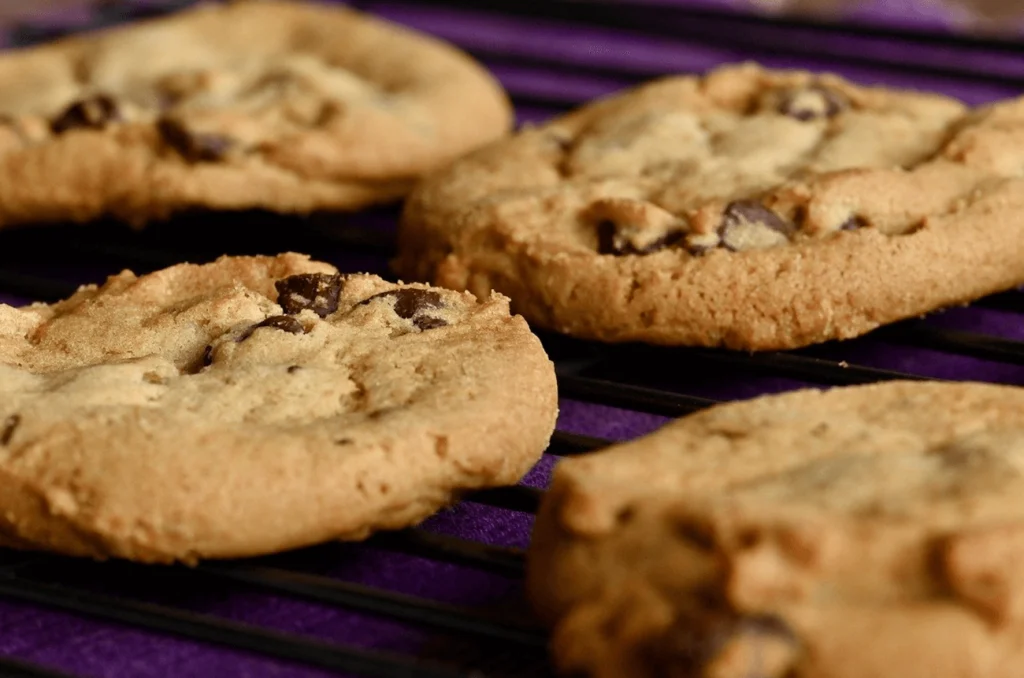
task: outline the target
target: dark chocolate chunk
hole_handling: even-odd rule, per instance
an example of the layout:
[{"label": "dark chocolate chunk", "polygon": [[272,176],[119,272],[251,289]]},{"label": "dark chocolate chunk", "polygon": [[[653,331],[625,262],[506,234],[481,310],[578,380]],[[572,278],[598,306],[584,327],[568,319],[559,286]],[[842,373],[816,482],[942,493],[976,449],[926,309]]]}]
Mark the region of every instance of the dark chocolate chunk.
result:
[{"label": "dark chocolate chunk", "polygon": [[337,310],[344,277],[338,274],[300,274],[276,281],[275,286],[278,293],[278,303],[287,314],[296,314],[306,309],[314,311],[319,317],[324,318]]},{"label": "dark chocolate chunk", "polygon": [[727,236],[730,230],[736,228],[742,223],[758,224],[788,237],[794,233],[796,229],[793,225],[756,201],[735,201],[726,206],[718,231],[723,247],[737,252],[735,247],[728,245]]},{"label": "dark chocolate chunk", "polygon": [[61,134],[69,130],[78,128],[91,129],[103,129],[107,124],[121,120],[120,112],[116,102],[107,95],[100,94],[89,98],[80,100],[70,105],[50,123],[51,131],[56,134]]},{"label": "dark chocolate chunk", "polygon": [[440,296],[437,292],[413,288],[404,288],[376,294],[364,300],[359,304],[366,304],[376,299],[395,297],[394,311],[399,317],[405,319],[411,319],[426,309],[439,308],[441,304]]},{"label": "dark chocolate chunk", "polygon": [[606,220],[597,224],[599,245],[598,250],[600,254],[625,255],[644,255],[659,251],[677,244],[685,238],[686,234],[683,230],[670,230],[660,237],[641,247],[637,247],[632,243],[623,238],[618,237],[618,228],[613,222]]},{"label": "dark chocolate chunk", "polygon": [[167,117],[158,120],[157,127],[164,141],[184,158],[190,162],[215,162],[223,159],[234,144],[233,140],[228,137],[217,134],[192,132],[179,122]]},{"label": "dark chocolate chunk", "polygon": [[4,446],[8,445],[21,421],[21,416],[18,414],[12,414],[6,418],[0,431],[0,445]]},{"label": "dark chocolate chunk", "polygon": [[849,102],[843,94],[820,85],[816,84],[806,88],[790,90],[782,96],[779,106],[779,112],[783,114],[801,121],[807,121],[823,117],[832,117],[849,107]]},{"label": "dark chocolate chunk", "polygon": [[405,319],[412,319],[425,309],[432,308],[438,308],[442,305],[439,293],[433,291],[411,288],[405,288],[384,294],[394,295],[396,299],[394,309],[398,316]]},{"label": "dark chocolate chunk", "polygon": [[421,330],[427,330],[446,326],[447,322],[439,318],[423,315],[426,311],[442,307],[441,297],[437,292],[413,288],[404,288],[376,294],[364,300],[360,304],[366,304],[375,299],[391,297],[395,297],[394,311],[400,318],[412,320],[414,325]]},{"label": "dark chocolate chunk", "polygon": [[300,370],[302,366],[296,365],[292,365],[287,368],[287,373],[292,374]]},{"label": "dark chocolate chunk", "polygon": [[278,315],[269,317],[259,323],[253,325],[243,332],[235,341],[240,342],[249,338],[253,333],[257,329],[266,327],[280,330],[296,335],[305,333],[305,328],[298,320],[293,317],[285,315]]}]

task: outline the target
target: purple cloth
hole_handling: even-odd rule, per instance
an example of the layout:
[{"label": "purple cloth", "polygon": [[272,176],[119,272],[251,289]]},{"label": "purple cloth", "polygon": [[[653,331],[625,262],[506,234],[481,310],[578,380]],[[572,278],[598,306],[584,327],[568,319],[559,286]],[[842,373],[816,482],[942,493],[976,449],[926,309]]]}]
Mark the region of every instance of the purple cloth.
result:
[{"label": "purple cloth", "polygon": [[[865,37],[839,37],[766,27],[749,28],[742,43],[719,21],[698,23],[700,42],[675,38],[668,32],[646,35],[628,19],[644,18],[642,7],[623,13],[624,30],[588,28],[562,21],[502,18],[485,11],[433,9],[392,2],[353,3],[476,50],[510,91],[527,102],[518,108],[520,121],[542,120],[556,110],[665,72],[699,70],[727,61],[756,56],[770,65],[833,69],[859,81],[940,90],[975,104],[1018,93],[1024,72],[1019,56],[976,50],[952,53],[946,48],[911,46]],[[0,655],[21,658],[89,677],[221,676],[319,676],[327,674],[293,665],[0,599]],[[469,646],[417,632],[410,627],[328,607],[248,591],[238,587],[181,584],[162,586],[132,585],[96,566],[67,569],[77,584],[116,594],[131,594],[274,629],[303,634],[326,641],[455,661],[462,659],[501,675],[539,675],[541,657],[513,648]],[[441,601],[522,615],[524,606],[520,581],[470,569],[381,552],[362,545],[341,545],[280,557],[281,564]],[[716,399],[745,398],[802,386],[802,382],[727,370],[679,351],[651,350],[644,361],[621,366],[637,382]],[[869,337],[858,340],[808,349],[805,354],[943,378],[1024,384],[1024,366],[989,362],[944,353],[907,349]],[[429,519],[423,529],[489,543],[523,547],[528,542],[531,516],[466,503]],[[628,439],[658,428],[666,418],[562,399],[558,429],[613,439]],[[954,309],[928,321],[937,325],[1024,340],[1024,328],[1018,314],[978,309]],[[38,275],[60,275],[75,283],[98,282],[121,267],[90,268],[87,262],[73,268],[34,269]],[[386,270],[382,257],[352,257],[340,249],[329,259],[345,270]],[[1005,83],[989,77],[972,78],[932,69],[928,75],[888,66],[884,62],[949,67],[1005,76]],[[797,40],[807,49],[803,58],[760,51],[777,42]],[[548,456],[523,482],[540,488],[546,484],[554,459]],[[665,11],[661,24],[691,35],[696,29]],[[740,1],[704,0],[701,5],[740,7]],[[394,225],[378,213],[367,218],[387,229]],[[0,294],[2,303],[20,304],[28,300]],[[872,2],[878,12],[897,3]],[[663,5],[682,6],[684,0],[659,0]],[[901,7],[932,5],[903,0]],[[846,60],[867,53],[873,60]],[[633,3],[657,6],[658,0]]]}]

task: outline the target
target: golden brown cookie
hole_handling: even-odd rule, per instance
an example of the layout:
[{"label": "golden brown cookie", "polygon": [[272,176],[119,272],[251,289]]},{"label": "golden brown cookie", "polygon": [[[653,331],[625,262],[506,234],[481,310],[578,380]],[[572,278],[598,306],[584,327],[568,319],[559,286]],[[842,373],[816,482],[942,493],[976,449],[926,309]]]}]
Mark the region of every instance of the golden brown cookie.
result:
[{"label": "golden brown cookie", "polygon": [[272,257],[226,257],[208,265],[179,265],[138,278],[126,271],[57,304],[15,308],[0,304],[0,544],[89,556],[165,562],[256,555],[334,539],[362,539],[373,530],[409,526],[454,500],[462,490],[515,483],[539,458],[554,427],[558,403],[553,367],[523,319],[509,315],[507,300],[495,294],[480,302],[470,295],[418,285],[396,285],[370,275],[339,275],[332,267],[293,253]]},{"label": "golden brown cookie", "polygon": [[505,133],[511,125],[511,109],[503,90],[483,68],[449,44],[344,7],[300,2],[254,0],[201,6],[167,17],[82,35],[0,56],[0,226],[56,220],[82,221],[109,215],[138,225],[189,208],[234,210],[258,208],[285,213],[353,209],[403,196],[417,176]]},{"label": "golden brown cookie", "polygon": [[671,676],[702,678],[1009,678],[1024,675],[1024,473],[1024,389],[992,385],[896,382],[826,391],[807,390],[716,407],[677,421],[646,437],[589,456],[561,462],[541,508],[528,561],[528,590],[544,620],[554,627],[554,653],[560,669],[569,674],[609,678]]},{"label": "golden brown cookie", "polygon": [[1024,283],[1024,98],[970,112],[958,102],[936,95],[857,86],[833,75],[771,71],[749,64],[720,68],[703,77],[672,77],[596,102],[566,116],[491,145],[428,177],[407,200],[396,267],[405,277],[480,293],[495,289],[507,295],[532,324],[583,338],[762,350],[788,348],[860,335],[883,324]]}]

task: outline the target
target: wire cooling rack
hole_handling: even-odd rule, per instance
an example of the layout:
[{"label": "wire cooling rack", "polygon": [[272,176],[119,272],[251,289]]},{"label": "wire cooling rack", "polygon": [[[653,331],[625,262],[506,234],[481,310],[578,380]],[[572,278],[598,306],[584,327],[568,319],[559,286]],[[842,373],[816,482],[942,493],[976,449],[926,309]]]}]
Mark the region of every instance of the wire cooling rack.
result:
[{"label": "wire cooling rack", "polygon": [[[389,677],[546,676],[546,634],[531,618],[521,593],[525,541],[553,460],[586,453],[718,402],[806,386],[846,385],[894,379],[972,379],[1024,385],[1024,293],[1012,290],[929,318],[897,323],[856,341],[754,355],[713,350],[602,345],[549,335],[541,336],[557,367],[564,416],[542,463],[521,485],[469,494],[459,506],[416,529],[376,535],[362,544],[331,544],[261,559],[203,564],[194,569],[76,561],[47,555],[0,550],[0,656],[0,676],[344,675]],[[521,121],[538,121],[592,98],[667,72],[700,71],[721,62],[750,58],[769,65],[831,69],[858,80],[943,90],[974,104],[1024,91],[1024,45],[1012,42],[905,30],[772,19],[657,3],[520,2],[489,0],[486,11],[466,2],[358,2],[352,4],[456,42],[492,68],[512,95]],[[353,216],[320,215],[299,219],[256,213],[213,216],[196,212],[136,233],[116,224],[65,225],[0,232],[0,295],[7,299],[54,301],[125,267],[143,273],[182,261],[207,261],[222,255],[302,251],[349,269],[388,275],[397,210],[384,208]],[[108,3],[92,14],[92,26],[106,25],[187,3]],[[57,17],[45,25],[21,26],[7,37],[13,46],[43,40],[85,26]],[[501,595],[437,595],[419,580],[442,577]],[[144,663],[103,664],[101,656],[131,657],[134,646],[148,643]],[[51,625],[63,635],[39,646],[40,630],[19,645],[20,633]],[[397,572],[390,587],[365,583],[379,567]],[[337,627],[338,614],[360,620]],[[464,524],[479,523],[468,540]]]}]

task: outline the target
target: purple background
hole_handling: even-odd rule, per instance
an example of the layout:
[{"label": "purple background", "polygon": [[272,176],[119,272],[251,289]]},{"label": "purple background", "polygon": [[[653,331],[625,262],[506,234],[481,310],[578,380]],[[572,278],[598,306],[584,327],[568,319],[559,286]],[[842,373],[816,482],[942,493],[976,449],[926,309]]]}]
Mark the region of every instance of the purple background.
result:
[{"label": "purple background", "polygon": [[[620,28],[590,28],[568,19],[503,18],[491,12],[417,7],[405,2],[362,2],[354,4],[461,44],[483,60],[517,98],[520,121],[541,120],[570,105],[666,72],[701,70],[726,61],[752,57],[770,65],[834,70],[858,81],[940,90],[974,104],[1020,93],[1024,82],[1024,60],[1017,54],[998,48],[914,44],[850,34],[828,36],[811,30],[734,24],[727,20],[700,20],[663,10],[651,14],[650,6],[686,6],[679,0],[649,0],[619,14]],[[463,662],[503,675],[540,675],[543,656],[510,648],[468,645],[416,632],[411,627],[296,600],[259,594],[239,587],[140,577],[137,583],[126,582],[117,568],[81,564],[54,572],[53,577],[95,590],[141,597],[332,642]],[[326,674],[301,667],[0,599],[0,655],[28,660],[85,676],[317,676]],[[526,617],[519,581],[470,569],[386,553],[361,545],[337,545],[279,557],[274,563],[433,599]],[[644,360],[615,367],[608,376],[716,399],[742,398],[798,387],[802,383],[746,372],[725,372],[683,352],[650,352]],[[896,346],[871,335],[861,340],[809,349],[802,354],[944,378],[1024,384],[1024,367]],[[528,542],[531,516],[465,503],[426,522],[424,529],[495,544],[522,547]],[[662,417],[562,399],[559,430],[624,440],[648,432],[666,421]],[[927,321],[941,326],[1024,340],[1020,314],[970,308],[948,312]],[[96,282],[119,268],[86,261],[35,267],[28,272],[79,282]],[[386,271],[383,257],[352,258],[340,246],[333,252],[316,252],[344,268]],[[899,3],[873,2],[865,17],[892,22],[893,8],[903,7],[899,22],[921,22],[906,0]],[[547,457],[524,482],[543,488],[554,459]],[[393,213],[385,210],[366,218],[378,228],[393,229]],[[48,19],[51,25],[82,21],[86,14]],[[693,5],[739,5],[725,0],[704,0]],[[17,304],[28,300],[0,295],[1,302]]]}]

